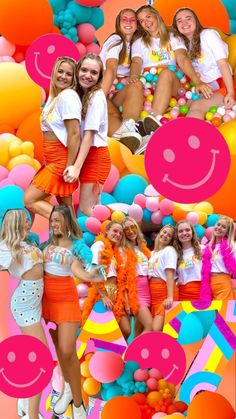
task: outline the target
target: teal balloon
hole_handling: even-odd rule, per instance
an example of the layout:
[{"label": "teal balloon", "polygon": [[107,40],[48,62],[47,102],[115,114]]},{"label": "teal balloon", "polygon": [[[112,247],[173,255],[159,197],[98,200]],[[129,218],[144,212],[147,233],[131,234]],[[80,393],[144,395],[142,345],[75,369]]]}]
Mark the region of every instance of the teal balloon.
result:
[{"label": "teal balloon", "polygon": [[80,24],[86,22],[87,22],[91,19],[92,15],[92,8],[86,7],[74,2],[75,1],[70,1],[67,6],[67,10],[70,10],[73,14],[76,19],[76,24]]},{"label": "teal balloon", "polygon": [[198,224],[193,226],[195,227],[194,228],[198,239],[202,239],[205,233],[205,230],[203,226]]},{"label": "teal balloon", "polygon": [[180,330],[177,341],[181,344],[189,344],[197,342],[203,338],[204,336],[204,332],[202,324],[200,320],[196,317],[194,313],[190,313],[185,316],[182,322]]},{"label": "teal balloon", "polygon": [[117,202],[115,198],[110,194],[103,192],[102,191],[101,198],[101,204],[104,205],[108,205],[114,203],[116,203]]},{"label": "teal balloon", "polygon": [[107,390],[109,389],[105,388],[101,388],[101,396],[102,400],[107,401],[110,399],[107,397]]},{"label": "teal balloon", "polygon": [[85,225],[86,219],[87,221],[88,216],[87,216],[81,215],[83,216],[79,216],[77,220],[78,220],[78,223],[82,232],[86,232],[87,230],[86,226]]},{"label": "teal balloon", "polygon": [[151,221],[152,212],[146,208],[144,208],[143,211],[143,220],[144,222],[148,222]]},{"label": "teal balloon", "polygon": [[61,11],[65,9],[66,5],[66,1],[64,0],[49,0],[49,2],[52,8],[54,14],[58,14]]},{"label": "teal balloon", "polygon": [[10,185],[0,188],[0,216],[3,217],[6,211],[10,209],[24,209],[24,205],[23,200],[24,192],[20,187],[13,185]]},{"label": "teal balloon", "polygon": [[206,223],[206,227],[210,227],[215,225],[219,219],[220,217],[220,215],[216,214],[212,214],[208,215],[208,217]]},{"label": "teal balloon", "polygon": [[162,226],[164,226],[168,224],[173,225],[171,226],[175,226],[175,222],[172,216],[168,215],[166,216],[164,216],[162,220]]},{"label": "teal balloon", "polygon": [[106,394],[107,400],[109,400],[113,398],[118,396],[122,396],[123,395],[123,391],[121,387],[119,385],[115,385],[113,386],[109,389],[106,390]]},{"label": "teal balloon", "polygon": [[123,385],[125,383],[129,381],[132,381],[133,379],[133,372],[129,369],[124,369],[122,373],[118,379],[116,381],[119,385]]},{"label": "teal balloon", "polygon": [[146,187],[147,187],[148,183],[142,176],[134,174],[130,174],[121,178],[118,182],[112,194],[115,198],[117,202],[125,203],[128,204],[132,204],[134,199],[137,194],[143,194]]},{"label": "teal balloon", "polygon": [[88,246],[92,246],[93,242],[94,244],[95,238],[96,236],[90,232],[84,232],[83,234],[83,238],[85,242]]},{"label": "teal balloon", "polygon": [[100,8],[91,8],[91,16],[88,21],[88,23],[92,24],[96,30],[103,26],[104,24],[104,13],[102,9]]},{"label": "teal balloon", "polygon": [[137,362],[133,361],[127,361],[124,366],[125,371],[127,369],[129,369],[133,374],[138,368],[139,370],[140,366]]},{"label": "teal balloon", "polygon": [[204,310],[202,311],[198,311],[194,312],[195,317],[200,321],[203,329],[203,337],[205,337],[208,333],[215,320],[216,316],[216,311],[214,310]]}]

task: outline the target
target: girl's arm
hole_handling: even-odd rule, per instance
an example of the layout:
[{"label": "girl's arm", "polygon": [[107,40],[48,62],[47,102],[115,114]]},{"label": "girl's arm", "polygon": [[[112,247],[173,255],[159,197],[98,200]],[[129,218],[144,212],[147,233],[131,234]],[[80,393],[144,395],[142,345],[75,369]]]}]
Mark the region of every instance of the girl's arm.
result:
[{"label": "girl's arm", "polygon": [[92,145],[93,141],[94,131],[90,130],[86,130],[88,131],[84,131],[84,136],[75,162],[67,166],[63,174],[64,180],[67,182],[71,183],[75,182],[78,178],[82,167]]},{"label": "girl's arm", "polygon": [[67,132],[67,145],[68,149],[67,166],[68,166],[72,165],[75,161],[76,157],[77,156],[80,144],[80,125],[78,120],[76,119],[65,119],[64,122]]},{"label": "girl's arm", "polygon": [[163,305],[165,309],[170,309],[173,303],[174,285],[174,274],[175,270],[174,269],[167,268],[165,271],[167,279],[167,298],[164,300]]},{"label": "girl's arm", "polygon": [[72,274],[81,280],[85,282],[99,283],[100,282],[104,281],[103,277],[98,274],[98,268],[94,269],[89,272],[86,272],[83,268],[81,262],[77,259],[75,260],[74,260],[71,266],[71,270]]},{"label": "girl's arm", "polygon": [[107,97],[114,81],[116,77],[118,65],[118,63],[117,59],[111,58],[106,61],[106,69],[104,72],[102,84],[102,89]]},{"label": "girl's arm", "polygon": [[200,78],[198,73],[196,73],[191,61],[188,56],[185,49],[178,49],[176,50],[175,51],[175,55],[177,63],[180,68],[193,82],[195,86],[197,94],[198,93],[202,93],[205,98],[208,99],[213,95],[212,89],[208,84],[203,82]]},{"label": "girl's arm", "polygon": [[128,83],[134,83],[138,81],[139,81],[139,77],[141,73],[142,67],[142,59],[139,57],[133,57],[131,62],[130,71],[130,75]]},{"label": "girl's arm", "polygon": [[231,109],[235,102],[234,90],[232,74],[231,73],[229,64],[227,60],[228,59],[221,59],[216,62],[220,71],[227,90],[227,93],[225,97],[224,96],[224,101],[226,109]]}]

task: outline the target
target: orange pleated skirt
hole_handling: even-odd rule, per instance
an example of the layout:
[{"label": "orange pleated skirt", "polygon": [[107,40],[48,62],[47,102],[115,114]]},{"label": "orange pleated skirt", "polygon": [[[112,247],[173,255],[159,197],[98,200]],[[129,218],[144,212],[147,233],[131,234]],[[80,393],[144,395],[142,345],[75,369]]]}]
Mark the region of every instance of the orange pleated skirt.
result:
[{"label": "orange pleated skirt", "polygon": [[198,301],[200,298],[200,281],[192,281],[190,282],[189,282],[184,285],[180,285],[178,286],[179,292],[179,300],[182,301]]},{"label": "orange pleated skirt", "polygon": [[105,182],[109,174],[111,166],[111,158],[109,152],[108,147],[97,147],[91,146],[85,161],[82,167],[80,174],[79,179],[81,183],[91,183],[103,185]]},{"label": "orange pleated skirt", "polygon": [[44,292],[42,302],[42,317],[46,320],[51,321],[57,324],[68,322],[80,322],[81,318],[81,313],[79,303],[79,298],[75,283],[73,277],[51,277],[44,274]]},{"label": "orange pleated skirt", "polygon": [[[165,309],[163,305],[163,301],[167,298],[167,286],[166,282],[162,279],[161,278],[157,278],[155,279],[151,279],[150,283],[151,303],[151,312],[153,316],[159,315],[164,316],[165,314]],[[178,301],[178,289],[176,285],[176,283],[174,283],[174,301]]]},{"label": "orange pleated skirt", "polygon": [[63,197],[72,195],[72,194],[78,187],[78,182],[72,183],[65,182],[63,178],[63,173],[66,167],[67,162],[68,150],[59,140],[52,140],[48,141],[44,140],[43,144],[44,156],[45,164],[41,167],[32,180],[32,184],[44,192],[50,195]]},{"label": "orange pleated skirt", "polygon": [[233,300],[235,299],[234,292],[230,275],[225,273],[226,274],[221,274],[211,275],[211,281],[212,299],[215,300]]}]

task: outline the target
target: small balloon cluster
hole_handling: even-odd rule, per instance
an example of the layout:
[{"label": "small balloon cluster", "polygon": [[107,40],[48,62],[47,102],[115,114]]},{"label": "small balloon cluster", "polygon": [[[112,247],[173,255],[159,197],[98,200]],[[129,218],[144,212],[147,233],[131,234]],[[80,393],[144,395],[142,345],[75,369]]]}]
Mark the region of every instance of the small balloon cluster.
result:
[{"label": "small balloon cluster", "polygon": [[233,105],[232,109],[230,110],[225,109],[225,107],[221,106],[219,107],[215,106],[211,106],[208,111],[205,115],[205,120],[206,120],[212,123],[215,127],[219,127],[222,123],[228,122],[235,118],[236,116],[236,105]]}]

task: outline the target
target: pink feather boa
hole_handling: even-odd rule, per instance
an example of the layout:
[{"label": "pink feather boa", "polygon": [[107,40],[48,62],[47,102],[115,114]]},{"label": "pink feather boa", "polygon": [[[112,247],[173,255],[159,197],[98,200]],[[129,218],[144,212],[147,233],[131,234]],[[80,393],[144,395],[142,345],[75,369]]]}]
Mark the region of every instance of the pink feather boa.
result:
[{"label": "pink feather boa", "polygon": [[[212,295],[210,282],[212,262],[211,261],[214,249],[216,245],[214,243],[212,246],[212,252],[208,245],[204,250],[202,258],[201,282],[200,295],[201,300],[212,300]],[[224,264],[228,272],[232,277],[236,277],[236,260],[234,256],[232,248],[229,245],[227,240],[225,238],[221,240],[219,248]]]}]

